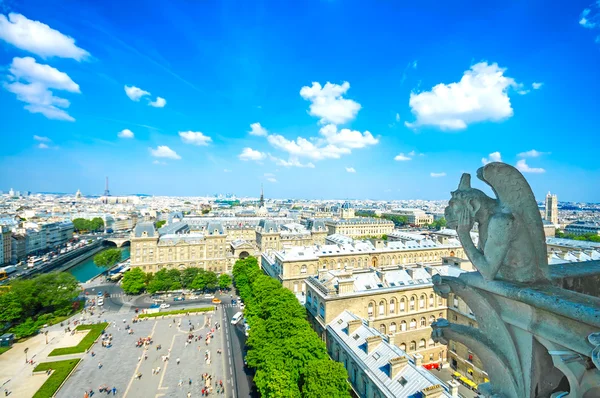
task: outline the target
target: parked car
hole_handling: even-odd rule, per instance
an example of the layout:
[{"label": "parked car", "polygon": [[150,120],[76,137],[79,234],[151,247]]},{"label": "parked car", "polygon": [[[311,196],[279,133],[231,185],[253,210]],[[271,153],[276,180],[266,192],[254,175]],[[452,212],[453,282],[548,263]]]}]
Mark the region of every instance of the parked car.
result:
[{"label": "parked car", "polygon": [[209,293],[207,294],[205,294],[204,297],[206,299],[213,299],[214,297],[214,295]]},{"label": "parked car", "polygon": [[237,304],[237,300],[233,299],[232,298],[231,303],[232,305],[236,305]]},{"label": "parked car", "polygon": [[161,304],[159,308],[161,309],[165,309],[170,307],[170,304],[164,303],[162,304]]},{"label": "parked car", "polygon": [[242,310],[245,306],[243,302],[240,302],[239,306]]},{"label": "parked car", "polygon": [[185,301],[185,297],[181,296],[180,297],[176,297],[175,296],[174,301]]},{"label": "parked car", "polygon": [[213,298],[212,301],[212,303],[217,304],[221,303],[221,300],[217,298]]},{"label": "parked car", "polygon": [[104,301],[102,297],[100,297],[97,302],[98,307],[99,306],[102,306],[104,303]]},{"label": "parked car", "polygon": [[199,298],[197,295],[191,295],[187,297],[189,298],[187,299],[191,300],[195,300]]},{"label": "parked car", "polygon": [[96,294],[100,297],[103,295],[102,291],[100,291]]}]

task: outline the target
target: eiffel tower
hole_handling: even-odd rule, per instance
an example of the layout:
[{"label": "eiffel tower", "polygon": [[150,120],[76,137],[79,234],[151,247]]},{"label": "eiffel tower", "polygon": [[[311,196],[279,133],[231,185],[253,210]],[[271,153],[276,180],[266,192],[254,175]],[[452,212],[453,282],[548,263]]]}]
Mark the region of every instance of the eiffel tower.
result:
[{"label": "eiffel tower", "polygon": [[106,177],[106,183],[104,192],[104,196],[110,196],[109,186],[108,177]]}]

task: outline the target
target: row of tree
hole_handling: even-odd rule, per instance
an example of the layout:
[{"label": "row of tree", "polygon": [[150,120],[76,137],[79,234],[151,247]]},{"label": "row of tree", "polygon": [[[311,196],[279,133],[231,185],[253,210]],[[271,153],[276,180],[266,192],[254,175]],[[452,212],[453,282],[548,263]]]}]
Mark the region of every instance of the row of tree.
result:
[{"label": "row of tree", "polygon": [[378,216],[373,210],[357,210],[354,215],[361,217],[365,217],[380,218],[389,220],[393,222],[396,227],[402,226],[408,224],[408,219],[406,216],[400,215],[382,214],[384,215]]},{"label": "row of tree", "polygon": [[556,231],[555,236],[558,238],[562,238],[583,241],[588,241],[600,243],[600,235],[592,233],[577,235],[569,233],[565,233],[562,231],[558,229],[556,229]]},{"label": "row of tree", "polygon": [[100,267],[104,267],[109,268],[121,261],[122,257],[122,250],[115,248],[107,249],[102,251],[94,256],[93,260],[96,265]]},{"label": "row of tree", "polygon": [[80,291],[78,282],[74,276],[65,272],[54,272],[39,275],[30,279],[19,279],[12,281],[8,289],[0,290],[0,329],[3,330],[7,328],[19,338],[25,337],[35,334],[44,324],[49,323],[55,318],[66,316],[79,309],[80,302],[76,300]]},{"label": "row of tree", "polygon": [[214,290],[217,288],[226,289],[230,287],[232,282],[231,277],[226,274],[216,275],[216,273],[198,268],[187,268],[182,271],[175,269],[168,269],[164,268],[155,273],[145,273],[139,268],[134,268],[124,274],[121,286],[124,291],[129,294],[138,294],[144,291],[152,294],[158,292],[183,289],[206,290]]},{"label": "row of tree", "polygon": [[328,397],[350,397],[347,372],[342,364],[331,360],[327,353],[325,344],[311,328],[306,318],[306,312],[293,293],[284,287],[276,280],[262,273],[255,257],[237,260],[233,270],[235,286],[246,305],[244,312],[250,328],[247,344],[249,348],[246,358],[248,366],[256,369],[254,381],[261,395],[267,397],[284,397],[288,398],[305,397],[313,398]]},{"label": "row of tree", "polygon": [[73,222],[74,230],[77,232],[93,232],[100,231],[104,230],[104,221],[101,217],[96,217],[90,220],[82,218],[77,218],[72,221]]}]

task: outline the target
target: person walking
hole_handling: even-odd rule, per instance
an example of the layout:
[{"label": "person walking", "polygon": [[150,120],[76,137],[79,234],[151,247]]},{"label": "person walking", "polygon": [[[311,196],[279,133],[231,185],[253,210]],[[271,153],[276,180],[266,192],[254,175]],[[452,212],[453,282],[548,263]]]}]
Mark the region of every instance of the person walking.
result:
[{"label": "person walking", "polygon": [[180,363],[180,358],[177,358],[176,361],[177,365],[181,364]]},{"label": "person walking", "polygon": [[189,378],[189,382],[188,383],[190,387],[192,384],[192,380],[193,379]]},{"label": "person walking", "polygon": [[113,386],[112,390],[113,394],[113,396],[116,395],[117,390],[116,387]]}]

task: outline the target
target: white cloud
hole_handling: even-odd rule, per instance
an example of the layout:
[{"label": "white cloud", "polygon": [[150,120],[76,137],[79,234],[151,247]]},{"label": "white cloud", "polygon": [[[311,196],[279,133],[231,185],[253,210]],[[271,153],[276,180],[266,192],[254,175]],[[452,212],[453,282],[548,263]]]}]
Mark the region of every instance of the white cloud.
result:
[{"label": "white cloud", "polygon": [[188,132],[179,132],[179,136],[181,137],[183,142],[187,144],[191,144],[199,146],[207,146],[211,141],[212,143],[212,138],[203,134],[202,132],[186,131]]},{"label": "white cloud", "polygon": [[[414,157],[416,154],[416,153],[413,149],[412,151],[408,153],[408,156]],[[418,154],[421,156],[424,154]]]},{"label": "white cloud", "polygon": [[306,163],[301,163],[298,159],[294,157],[290,157],[290,159],[286,161],[286,160],[275,157],[271,155],[269,155],[269,156],[273,162],[274,161],[278,166],[289,167],[311,168],[315,167],[313,163],[310,162]]},{"label": "white cloud", "polygon": [[516,167],[517,169],[523,173],[544,173],[546,169],[540,168],[533,168],[528,165],[527,164],[525,159],[522,159],[517,162]]},{"label": "white cloud", "polygon": [[501,153],[497,151],[496,152],[490,153],[488,156],[488,158],[482,158],[482,163],[485,165],[492,162],[502,162],[501,155]]},{"label": "white cloud", "polygon": [[327,143],[344,148],[357,149],[376,144],[379,142],[368,130],[363,133],[355,130],[346,129],[342,129],[338,131],[336,126],[332,124],[327,125],[322,127],[319,131],[322,136],[324,136]]},{"label": "white cloud", "polygon": [[258,123],[253,123],[250,125],[251,129],[249,132],[250,135],[257,136],[267,136],[268,132],[265,128],[261,126],[261,124],[257,122]]},{"label": "white cloud", "polygon": [[267,178],[267,182],[268,181],[272,183],[277,183],[277,182],[276,178],[270,177],[271,178]]},{"label": "white cloud", "polygon": [[163,161],[156,160],[155,159],[152,163],[156,165],[166,165],[167,163]]},{"label": "white cloud", "polygon": [[264,175],[262,176],[267,177],[274,177],[276,176],[272,173],[264,173]]},{"label": "white cloud", "polygon": [[414,62],[413,60],[412,67],[414,69],[416,69],[418,65],[418,61],[416,59]]},{"label": "white cloud", "polygon": [[394,157],[394,160],[397,161],[409,161],[413,158],[409,156],[408,156],[403,153],[400,153]]},{"label": "white cloud", "polygon": [[400,118],[401,120],[399,113],[396,113],[396,114],[395,118],[396,122],[400,122]]},{"label": "white cloud", "polygon": [[230,169],[224,169],[223,172],[228,173],[232,172],[231,171]]},{"label": "white cloud", "polygon": [[118,137],[121,138],[134,138],[134,134],[131,130],[127,129],[124,129],[118,133]]},{"label": "white cloud", "polygon": [[35,135],[34,134],[33,139],[40,142],[51,142],[51,139],[49,137]]},{"label": "white cloud", "polygon": [[27,104],[24,108],[32,113],[40,113],[50,119],[73,121],[76,120],[68,114],[63,108],[69,108],[70,102],[66,99],[54,96],[50,89],[62,90],[74,93],[80,93],[79,87],[67,74],[47,65],[37,63],[34,58],[30,57],[19,58],[15,56],[9,68],[10,75],[8,75],[9,82],[4,83],[4,88],[8,91],[16,94],[18,100]]},{"label": "white cloud", "polygon": [[519,88],[514,79],[504,75],[505,69],[500,67],[495,63],[490,65],[485,61],[472,66],[469,70],[465,71],[460,82],[447,84],[439,83],[430,91],[419,93],[411,93],[409,103],[412,112],[416,118],[414,123],[405,122],[406,127],[433,126],[438,127],[444,130],[454,130],[465,129],[469,124],[486,121],[500,121],[513,116],[513,111],[508,94],[508,88]]},{"label": "white cloud", "polygon": [[545,83],[539,82],[533,82],[532,84],[532,88],[535,90],[540,89],[543,85]]},{"label": "white cloud", "polygon": [[587,8],[582,11],[579,22],[580,25],[586,28],[591,29],[595,28],[597,25],[596,17],[595,13],[592,13],[592,9],[591,8]]},{"label": "white cloud", "polygon": [[150,148],[149,149],[152,156],[160,158],[167,158],[177,160],[181,159],[181,157],[174,151],[167,146],[157,146],[157,148],[156,149]]},{"label": "white cloud", "polygon": [[329,123],[338,124],[342,124],[354,119],[361,108],[360,104],[354,101],[343,97],[350,87],[349,83],[345,82],[341,85],[334,84],[327,82],[323,88],[318,82],[313,82],[311,87],[305,86],[301,88],[300,95],[305,99],[311,102],[309,114],[320,118],[320,123],[325,124]]},{"label": "white cloud", "polygon": [[238,156],[240,160],[245,161],[260,161],[266,158],[266,154],[248,147],[247,147],[242,150],[242,151],[240,155]]},{"label": "white cloud", "polygon": [[166,101],[165,99],[161,97],[157,97],[155,101],[153,101],[149,102],[149,105],[153,107],[162,108],[166,105]]},{"label": "white cloud", "polygon": [[541,152],[534,149],[528,151],[519,153],[518,156],[521,157],[526,157],[535,158],[544,155],[549,154],[549,152]]},{"label": "white cloud", "polygon": [[329,159],[333,158],[335,159],[340,158],[342,154],[347,154],[351,153],[351,150],[347,148],[339,148],[333,145],[328,145],[321,147],[319,147],[306,139],[298,136],[297,140],[289,140],[280,135],[269,135],[267,139],[272,146],[286,152],[293,158],[303,157],[315,160]]},{"label": "white cloud", "polygon": [[345,168],[348,173],[356,173],[356,170],[352,167],[347,167]]},{"label": "white cloud", "polygon": [[447,173],[443,172],[438,173],[432,172],[431,171],[430,176],[434,178],[444,177],[447,175],[445,174]]},{"label": "white cloud", "polygon": [[80,61],[91,55],[86,51],[76,46],[73,37],[67,36],[43,23],[31,20],[20,14],[14,13],[9,13],[8,18],[4,15],[0,15],[0,38],[18,48],[35,54],[43,58],[53,57],[70,58]]},{"label": "white cloud", "polygon": [[48,149],[49,147],[48,145],[42,142],[43,143],[39,143],[38,146],[39,149]]},{"label": "white cloud", "polygon": [[125,85],[124,88],[126,95],[132,100],[138,102],[143,96],[150,95],[150,92],[146,91],[134,86],[129,86]]}]

